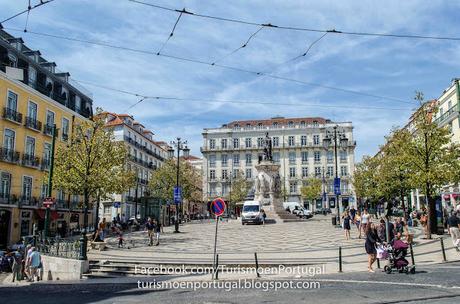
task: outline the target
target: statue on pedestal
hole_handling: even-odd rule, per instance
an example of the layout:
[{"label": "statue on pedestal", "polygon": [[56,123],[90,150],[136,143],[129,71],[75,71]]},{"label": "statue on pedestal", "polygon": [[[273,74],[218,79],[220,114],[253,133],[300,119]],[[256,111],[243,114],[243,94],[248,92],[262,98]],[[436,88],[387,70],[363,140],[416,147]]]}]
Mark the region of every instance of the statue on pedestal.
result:
[{"label": "statue on pedestal", "polygon": [[273,160],[272,155],[272,141],[270,137],[269,136],[268,132],[266,132],[266,136],[264,142],[264,160],[268,161],[272,161]]}]

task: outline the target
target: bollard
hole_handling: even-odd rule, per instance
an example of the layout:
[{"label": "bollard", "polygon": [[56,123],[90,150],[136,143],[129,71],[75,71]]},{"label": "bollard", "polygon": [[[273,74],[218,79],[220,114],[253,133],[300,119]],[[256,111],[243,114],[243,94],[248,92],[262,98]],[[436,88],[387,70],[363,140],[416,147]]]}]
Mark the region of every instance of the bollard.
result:
[{"label": "bollard", "polygon": [[218,276],[219,268],[218,269],[219,265],[218,267],[219,263],[218,265],[219,261],[219,254],[217,254],[216,257],[216,262],[215,275],[215,279],[218,280]]},{"label": "bollard", "polygon": [[342,272],[342,247],[339,247],[339,272]]},{"label": "bollard", "polygon": [[415,265],[414,255],[412,243],[410,243],[410,249],[411,259],[412,265]]},{"label": "bollard", "polygon": [[380,269],[381,268],[380,263],[380,259],[378,258],[376,259],[377,263],[377,268]]},{"label": "bollard", "polygon": [[258,271],[259,267],[257,254],[256,252],[254,253],[255,259],[256,273],[258,278],[260,278],[260,275]]},{"label": "bollard", "polygon": [[447,260],[445,250],[443,239],[441,236],[440,240],[441,246],[443,257],[443,262],[446,262]]}]

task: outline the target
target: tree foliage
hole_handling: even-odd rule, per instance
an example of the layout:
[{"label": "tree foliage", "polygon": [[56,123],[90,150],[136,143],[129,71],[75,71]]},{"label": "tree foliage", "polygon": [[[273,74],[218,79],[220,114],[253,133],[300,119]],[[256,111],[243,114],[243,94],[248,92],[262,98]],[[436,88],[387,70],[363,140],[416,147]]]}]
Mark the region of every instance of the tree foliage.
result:
[{"label": "tree foliage", "polygon": [[[173,201],[173,192],[176,185],[177,173],[177,159],[169,159],[159,168],[155,170],[149,183],[149,189],[152,196],[167,201]],[[182,190],[182,196],[184,200],[193,201],[197,202],[202,200],[202,178],[200,173],[191,164],[180,158],[179,171],[179,183]]]},{"label": "tree foliage", "polygon": [[84,203],[86,208],[88,208],[90,197],[95,198],[97,195],[104,199],[114,193],[120,193],[133,186],[135,178],[133,173],[127,171],[125,165],[128,155],[127,149],[123,142],[115,142],[113,133],[105,128],[103,120],[95,116],[92,121],[85,121],[75,126],[69,145],[62,145],[57,148],[54,162],[53,183],[54,187],[58,188],[70,193],[84,195]]},{"label": "tree foliage", "polygon": [[319,179],[315,178],[310,178],[306,180],[306,185],[302,186],[300,190],[301,190],[301,195],[304,200],[311,202],[321,197],[322,183],[323,182]]},{"label": "tree foliage", "polygon": [[[235,205],[236,203],[243,202],[245,199],[250,189],[250,185],[248,181],[244,176],[242,172],[239,172],[235,178],[233,179],[231,187],[231,200],[232,205]],[[228,207],[232,207],[234,206],[230,206]]]}]

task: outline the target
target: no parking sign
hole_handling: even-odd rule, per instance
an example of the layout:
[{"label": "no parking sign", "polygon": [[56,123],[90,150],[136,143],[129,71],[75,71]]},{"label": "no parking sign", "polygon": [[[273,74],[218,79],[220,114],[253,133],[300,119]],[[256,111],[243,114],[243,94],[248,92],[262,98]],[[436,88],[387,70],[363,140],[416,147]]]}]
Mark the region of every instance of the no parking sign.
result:
[{"label": "no parking sign", "polygon": [[226,206],[225,201],[221,198],[216,198],[211,204],[211,210],[215,216],[220,216],[225,212]]}]

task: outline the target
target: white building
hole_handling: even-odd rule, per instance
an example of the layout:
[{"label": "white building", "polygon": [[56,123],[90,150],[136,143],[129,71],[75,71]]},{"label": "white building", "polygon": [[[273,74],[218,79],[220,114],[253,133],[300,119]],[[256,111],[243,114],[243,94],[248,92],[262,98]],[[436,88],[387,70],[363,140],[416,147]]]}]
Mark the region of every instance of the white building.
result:
[{"label": "white building", "polygon": [[219,128],[206,128],[203,132],[203,147],[202,145],[204,179],[203,184],[204,199],[208,201],[218,196],[227,198],[230,190],[231,180],[241,171],[248,180],[252,181],[256,173],[255,166],[263,152],[263,143],[267,131],[272,140],[273,148],[273,160],[280,165],[280,173],[283,184],[283,193],[288,201],[301,201],[300,189],[307,178],[324,178],[328,201],[332,208],[335,204],[334,187],[333,183],[335,172],[334,139],[331,145],[325,147],[324,140],[333,133],[333,128],[337,127],[338,132],[343,136],[342,145],[337,148],[338,174],[341,179],[341,207],[356,203],[351,183],[351,174],[354,170],[354,150],[356,146],[353,136],[353,127],[351,122],[336,123],[323,118],[292,118],[276,117],[271,119],[261,120],[235,121],[225,124]]},{"label": "white building", "polygon": [[[443,91],[442,95],[438,99],[438,110],[434,117],[435,122],[440,126],[443,127],[447,126],[452,135],[451,140],[453,143],[460,144],[460,93],[460,79],[454,79],[449,87]],[[443,202],[449,205],[456,206],[460,201],[460,185],[456,184],[443,186],[442,195]]]},{"label": "white building", "polygon": [[[137,178],[137,182],[135,186],[124,193],[113,195],[112,200],[101,203],[99,214],[107,220],[110,221],[119,214],[120,218],[124,214],[127,219],[134,216],[136,207],[136,199],[139,201],[141,197],[148,196],[148,182],[151,178],[154,170],[162,166],[163,162],[167,159],[168,153],[161,142],[154,141],[153,136],[153,132],[147,129],[140,123],[135,121],[132,116],[125,114],[119,114],[104,112],[103,115],[106,123],[106,127],[113,130],[116,141],[123,141],[127,145],[130,158],[126,164],[127,170],[136,172]],[[137,207],[137,214],[139,215],[141,208],[140,203]]]}]

